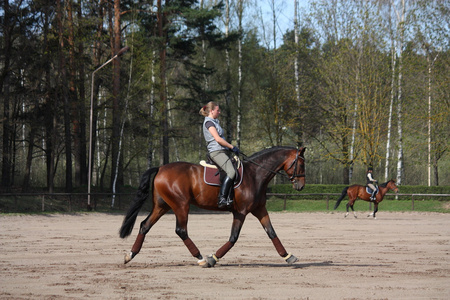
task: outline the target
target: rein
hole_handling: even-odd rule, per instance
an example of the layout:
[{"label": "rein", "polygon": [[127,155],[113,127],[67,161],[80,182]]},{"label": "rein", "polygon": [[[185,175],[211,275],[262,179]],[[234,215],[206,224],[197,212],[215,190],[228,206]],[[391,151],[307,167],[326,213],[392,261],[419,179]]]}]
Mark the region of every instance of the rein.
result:
[{"label": "rein", "polygon": [[294,170],[293,175],[289,177],[288,175],[279,171],[274,171],[265,167],[258,163],[248,158],[248,156],[241,152],[240,153],[246,161],[250,162],[271,173],[277,175],[281,175],[287,178],[292,182],[295,177],[305,177],[305,174],[296,174],[297,169],[297,165],[296,163],[298,160],[298,158],[302,158],[304,161],[304,157],[303,157],[299,155],[300,151],[301,150],[297,149],[296,157],[287,170],[288,170],[294,166]]}]

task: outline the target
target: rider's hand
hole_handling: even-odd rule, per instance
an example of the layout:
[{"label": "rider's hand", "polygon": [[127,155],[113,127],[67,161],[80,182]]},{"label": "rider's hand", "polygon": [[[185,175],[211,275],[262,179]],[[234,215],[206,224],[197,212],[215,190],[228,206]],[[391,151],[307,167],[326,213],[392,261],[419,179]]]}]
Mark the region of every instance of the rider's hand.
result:
[{"label": "rider's hand", "polygon": [[235,146],[232,148],[232,152],[233,152],[237,155],[241,154],[240,153],[239,149]]}]

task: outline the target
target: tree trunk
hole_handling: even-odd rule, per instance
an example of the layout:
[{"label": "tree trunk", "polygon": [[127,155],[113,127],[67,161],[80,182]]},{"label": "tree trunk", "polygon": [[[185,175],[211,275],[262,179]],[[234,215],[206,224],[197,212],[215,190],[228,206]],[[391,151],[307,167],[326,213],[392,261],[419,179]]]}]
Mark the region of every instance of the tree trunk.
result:
[{"label": "tree trunk", "polygon": [[155,154],[153,141],[155,133],[154,118],[155,95],[155,88],[154,88],[156,83],[155,68],[154,69],[155,63],[156,51],[153,51],[153,53],[151,63],[151,82],[150,101],[149,105],[150,111],[150,117],[148,121],[149,130],[148,143],[147,167],[150,168],[153,164],[154,154],[154,152]]},{"label": "tree trunk", "polygon": [[[94,160],[97,141],[97,133],[98,111],[98,97],[100,85],[100,80],[98,76],[94,78],[94,82],[92,87],[93,91],[92,108],[91,106],[92,114],[92,141],[90,141],[91,152],[91,165],[88,167],[91,168],[91,183],[93,182],[98,182],[99,172],[94,172],[95,168],[94,167],[95,165]],[[98,9],[98,18],[96,36],[94,43],[93,55],[93,59],[94,67],[99,66],[102,53],[103,44],[101,40],[103,31],[104,12],[104,8],[105,0],[101,0]],[[94,181],[94,173],[96,181]]]},{"label": "tree trunk", "polygon": [[391,22],[390,9],[391,7],[389,5],[389,27],[391,30],[390,37],[391,35],[391,90],[389,110],[387,134],[386,146],[385,169],[385,180],[388,181],[389,179],[389,167],[391,140],[392,121],[393,107],[395,95],[395,74],[396,64],[394,40],[393,33],[391,27]]},{"label": "tree trunk", "polygon": [[1,81],[0,91],[3,96],[3,117],[2,124],[3,122],[2,153],[2,174],[1,185],[9,190],[11,183],[11,150],[10,146],[11,130],[10,92],[10,68],[12,45],[12,39],[11,35],[14,25],[10,23],[11,19],[9,4],[9,1],[4,1],[4,12],[5,14],[3,19],[4,35],[4,51],[3,72],[0,79]]},{"label": "tree trunk", "polygon": [[[227,132],[226,140],[231,143],[232,139],[231,120],[231,67],[230,54],[228,49],[229,48],[225,49],[226,59],[226,91],[225,98],[226,104],[225,108],[226,114],[226,134]],[[229,35],[230,12],[230,7],[229,0],[227,0],[226,3],[225,26],[225,35],[227,39]]]},{"label": "tree trunk", "polygon": [[[161,143],[161,149],[160,164],[163,165],[169,163],[169,136],[167,103],[166,90],[166,47],[167,47],[166,43],[167,36],[165,28],[165,15],[162,10],[162,1],[158,0],[157,4],[158,8],[158,34],[160,38],[161,42],[159,53],[160,61],[160,89],[159,93],[162,110],[161,126],[163,130],[162,138]],[[166,6],[169,5],[169,0],[166,0]]]},{"label": "tree trunk", "polygon": [[237,132],[237,147],[240,148],[241,146],[241,117],[242,112],[241,109],[242,87],[242,38],[243,30],[242,26],[243,12],[243,0],[238,0],[238,13],[239,31],[240,35],[238,41],[238,84],[237,107],[237,124],[236,128]]},{"label": "tree trunk", "polygon": [[438,186],[439,186],[439,180],[438,163],[438,159],[435,157],[433,161],[433,165],[434,175],[435,185]]},{"label": "tree trunk", "polygon": [[[431,180],[432,174],[431,176],[432,160],[431,158],[432,154],[432,123],[432,84],[431,86],[432,80],[432,69],[435,62],[438,56],[438,53],[434,58],[432,62],[431,60],[430,53],[429,49],[426,49],[427,54],[428,74],[428,186],[431,186]],[[435,168],[435,173],[437,179],[437,168]],[[437,155],[436,153],[435,156]]]},{"label": "tree trunk", "polygon": [[81,185],[81,163],[80,159],[81,155],[80,143],[81,145],[80,128],[80,119],[79,115],[80,109],[78,101],[76,85],[76,80],[75,51],[75,35],[73,15],[73,1],[67,1],[67,11],[68,33],[69,62],[68,66],[69,70],[69,90],[70,112],[72,128],[73,144],[74,168],[75,174],[74,179],[74,183],[77,187]]},{"label": "tree trunk", "polygon": [[[77,84],[79,95],[79,101],[78,99],[79,107],[79,149],[79,153],[80,181],[81,185],[87,185],[87,158],[86,127],[86,108],[85,104],[86,94],[84,82],[85,75],[85,65],[82,61],[82,56],[84,52],[84,45],[81,38],[78,47],[77,67],[79,74]],[[78,0],[77,11],[78,21],[83,19],[81,8],[82,5],[81,0]],[[81,27],[79,27],[78,37],[81,37],[83,33]]]},{"label": "tree trunk", "polygon": [[25,191],[30,187],[31,169],[33,157],[34,141],[35,131],[35,127],[33,126],[30,130],[28,136],[29,143],[28,144],[28,148],[25,167],[24,176],[22,184],[22,187]]},{"label": "tree trunk", "polygon": [[294,72],[295,80],[295,87],[296,97],[298,108],[298,130],[297,134],[298,144],[301,145],[303,140],[303,128],[302,124],[301,103],[300,93],[299,72],[299,43],[298,9],[298,0],[295,0],[294,7],[294,28],[295,50]]},{"label": "tree trunk", "polygon": [[401,17],[400,15],[399,26],[400,33],[399,40],[399,57],[398,59],[399,63],[398,86],[398,100],[397,107],[398,129],[398,143],[397,166],[397,183],[399,186],[402,182],[403,176],[403,151],[402,118],[402,92],[403,60],[402,62],[403,56],[403,44],[404,32],[405,10],[405,0],[402,0]]},{"label": "tree trunk", "polygon": [[[114,177],[117,176],[117,185],[123,185],[123,175],[121,158],[119,154],[120,132],[120,118],[121,114],[120,95],[120,58],[112,60],[113,68],[113,113],[112,136],[111,135],[112,143],[111,185],[112,189],[115,189],[114,183],[115,183]],[[121,17],[120,4],[120,0],[116,0],[114,3],[113,48],[113,56],[119,52],[121,48],[120,15]]]},{"label": "tree trunk", "polygon": [[60,91],[58,97],[63,97],[64,101],[64,125],[65,133],[64,137],[65,145],[66,169],[65,176],[66,180],[65,191],[70,193],[72,190],[72,157],[71,140],[70,121],[69,100],[69,96],[67,92],[67,79],[65,59],[64,50],[64,41],[63,37],[64,33],[62,19],[62,15],[63,13],[61,5],[61,0],[57,0],[57,20],[58,24],[59,46],[59,63],[60,85]]},{"label": "tree trunk", "polygon": [[[201,35],[202,49],[202,56],[203,68],[205,68],[206,70],[207,64],[206,45],[206,41],[204,37],[204,28],[203,26],[200,30],[202,37]],[[206,92],[209,88],[208,76],[205,72],[204,77],[204,88]],[[203,9],[204,7],[204,1],[202,0],[200,2],[200,9]],[[228,10],[228,4],[229,0],[227,0],[226,4],[227,8],[227,12]],[[227,32],[227,27],[226,30]]]}]

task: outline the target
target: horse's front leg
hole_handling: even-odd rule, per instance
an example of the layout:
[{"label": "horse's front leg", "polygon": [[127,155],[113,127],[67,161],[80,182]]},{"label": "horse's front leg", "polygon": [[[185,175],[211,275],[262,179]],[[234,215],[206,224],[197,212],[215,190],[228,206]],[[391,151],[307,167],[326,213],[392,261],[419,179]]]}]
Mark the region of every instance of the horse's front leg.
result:
[{"label": "horse's front leg", "polygon": [[275,231],[272,225],[266,208],[263,207],[251,213],[258,219],[271,240],[275,247],[278,253],[288,264],[292,264],[298,261],[297,257],[287,252],[281,242],[277,236]]},{"label": "horse's front leg", "polygon": [[376,219],[376,213],[378,210],[378,202],[375,202],[374,205],[374,211],[367,216],[368,217],[373,216],[374,219]]},{"label": "horse's front leg", "polygon": [[216,253],[209,256],[206,259],[208,263],[203,267],[213,267],[218,261],[221,258],[232,248],[237,241],[242,227],[245,220],[246,215],[233,211],[233,221],[229,241],[224,244],[221,248],[216,251]]}]

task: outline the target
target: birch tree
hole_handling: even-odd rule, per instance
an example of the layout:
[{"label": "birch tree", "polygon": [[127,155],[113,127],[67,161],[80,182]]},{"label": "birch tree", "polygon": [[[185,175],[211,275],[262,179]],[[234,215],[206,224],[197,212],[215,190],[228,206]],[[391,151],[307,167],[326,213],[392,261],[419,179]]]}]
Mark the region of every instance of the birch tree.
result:
[{"label": "birch tree", "polygon": [[298,129],[297,138],[300,143],[303,139],[302,118],[301,107],[302,105],[300,96],[299,61],[299,29],[298,4],[298,0],[295,0],[294,7],[294,42],[296,47],[295,50],[294,68],[295,86],[296,99],[298,104]]},{"label": "birch tree", "polygon": [[384,177],[386,181],[389,180],[389,168],[390,164],[391,144],[392,121],[393,115],[393,110],[395,94],[395,86],[396,64],[396,54],[394,36],[394,29],[392,23],[392,12],[391,14],[392,9],[391,5],[388,5],[388,12],[387,16],[388,20],[388,29],[390,42],[391,68],[391,81],[390,100],[389,107],[388,124],[386,142],[385,167]]},{"label": "birch tree", "polygon": [[395,3],[395,0],[391,0],[391,4],[393,7],[396,15],[397,47],[397,63],[398,67],[397,90],[397,159],[397,183],[399,186],[402,182],[403,176],[403,170],[404,166],[403,161],[403,115],[402,117],[403,111],[402,84],[403,76],[403,52],[405,32],[405,23],[406,5],[405,0],[399,0],[398,4]]},{"label": "birch tree", "polygon": [[243,84],[242,79],[242,45],[243,29],[242,25],[244,10],[244,0],[238,0],[237,10],[236,10],[238,21],[238,29],[239,37],[237,42],[238,58],[238,71],[237,69],[238,74],[237,103],[237,121],[236,126],[237,134],[236,138],[237,142],[237,147],[241,149],[241,133],[242,105],[241,100],[242,102],[242,88]]}]

